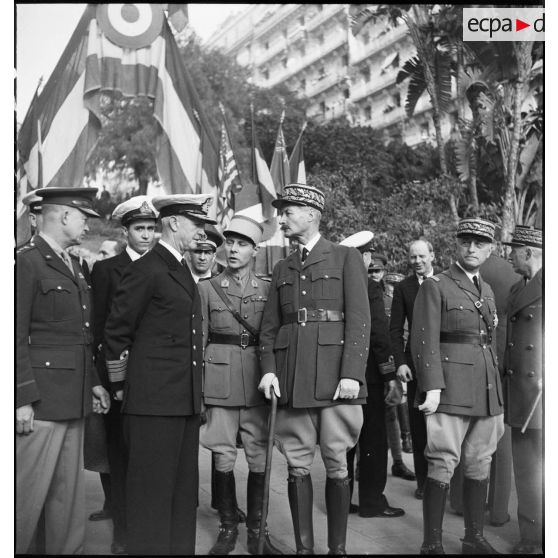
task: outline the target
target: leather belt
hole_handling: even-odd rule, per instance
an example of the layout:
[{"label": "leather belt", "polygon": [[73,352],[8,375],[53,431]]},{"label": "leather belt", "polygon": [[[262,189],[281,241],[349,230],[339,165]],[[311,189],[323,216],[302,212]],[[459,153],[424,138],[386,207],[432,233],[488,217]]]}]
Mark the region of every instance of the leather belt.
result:
[{"label": "leather belt", "polygon": [[483,333],[478,334],[472,333],[443,332],[442,332],[440,334],[440,342],[445,343],[472,344],[487,345],[492,342],[492,337],[487,334]]},{"label": "leather belt", "polygon": [[209,332],[208,343],[224,344],[240,346],[243,349],[249,346],[255,346],[259,345],[259,338],[255,337],[248,333],[236,334],[226,334]]},{"label": "leather belt", "polygon": [[297,312],[287,313],[284,317],[283,324],[293,323],[316,322],[338,322],[344,320],[344,312],[339,311],[320,309],[314,309],[301,308]]}]

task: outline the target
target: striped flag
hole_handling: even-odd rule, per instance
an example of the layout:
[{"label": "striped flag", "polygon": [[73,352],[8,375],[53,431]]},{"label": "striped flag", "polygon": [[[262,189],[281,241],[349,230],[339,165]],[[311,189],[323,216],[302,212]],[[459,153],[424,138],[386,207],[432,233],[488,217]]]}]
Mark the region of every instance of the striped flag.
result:
[{"label": "striped flag", "polygon": [[306,174],[302,140],[304,131],[307,125],[305,121],[292,152],[289,160],[290,168],[290,180],[295,183],[306,184]]},{"label": "striped flag", "polygon": [[235,195],[242,189],[242,185],[238,168],[232,147],[223,105],[220,102],[220,109],[222,113],[223,119],[221,130],[221,137],[219,159],[219,166],[220,176],[219,189],[217,201],[217,220],[224,230],[227,227],[234,213],[235,207]]},{"label": "striped flag", "polygon": [[[158,172],[164,191],[168,193],[216,193],[218,184],[218,146],[206,119],[192,81],[181,59],[179,51],[167,21],[163,20],[161,30],[148,45],[140,48],[125,48],[108,39],[103,30],[103,21],[96,19],[103,6],[89,4],[86,9],[56,67],[38,99],[36,109],[41,123],[43,155],[43,182],[46,187],[64,186],[76,187],[82,184],[86,160],[94,148],[101,125],[100,101],[102,93],[121,91],[124,96],[148,96],[154,100],[154,116],[159,124],[156,159]],[[39,145],[36,141],[22,155],[24,169],[30,183],[34,188],[38,182]],[[162,10],[161,5],[152,4],[138,5],[143,10]],[[26,118],[21,129],[30,126]],[[216,209],[214,204],[211,209],[214,217]],[[111,5],[109,12],[116,6],[130,5]]]}]

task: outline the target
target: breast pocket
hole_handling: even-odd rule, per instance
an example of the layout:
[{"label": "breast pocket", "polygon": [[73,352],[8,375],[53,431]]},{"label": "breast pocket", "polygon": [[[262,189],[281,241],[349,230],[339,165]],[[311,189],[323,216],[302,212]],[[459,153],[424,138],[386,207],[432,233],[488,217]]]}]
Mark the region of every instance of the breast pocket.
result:
[{"label": "breast pocket", "polygon": [[447,316],[447,329],[452,330],[469,330],[478,326],[477,311],[472,302],[466,301],[460,298],[453,299],[448,299],[446,303]]},{"label": "breast pocket", "polygon": [[313,299],[338,299],[342,298],[342,269],[313,269],[311,277],[312,283],[312,293]]},{"label": "breast pocket", "polygon": [[47,321],[62,321],[69,320],[73,318],[75,287],[71,281],[64,279],[43,279],[40,284],[41,286],[41,298],[40,307],[44,308],[44,319]]},{"label": "breast pocket", "polygon": [[277,283],[277,289],[279,293],[279,299],[282,306],[292,305],[294,301],[294,278],[292,274],[279,277]]},{"label": "breast pocket", "polygon": [[234,320],[229,310],[223,305],[219,305],[211,308],[210,310],[209,323],[209,328],[213,331],[221,331],[230,329]]}]

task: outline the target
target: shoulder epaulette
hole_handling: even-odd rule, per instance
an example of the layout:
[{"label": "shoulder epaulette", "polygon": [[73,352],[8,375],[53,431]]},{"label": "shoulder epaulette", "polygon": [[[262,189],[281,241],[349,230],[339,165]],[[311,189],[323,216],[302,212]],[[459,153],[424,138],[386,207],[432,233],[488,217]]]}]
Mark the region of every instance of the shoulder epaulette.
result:
[{"label": "shoulder epaulette", "polygon": [[437,282],[439,282],[440,281],[440,277],[438,276],[432,276],[431,279]]},{"label": "shoulder epaulette", "polygon": [[21,254],[26,252],[37,247],[35,245],[34,243],[28,243],[26,244],[25,244],[16,249],[16,254]]}]

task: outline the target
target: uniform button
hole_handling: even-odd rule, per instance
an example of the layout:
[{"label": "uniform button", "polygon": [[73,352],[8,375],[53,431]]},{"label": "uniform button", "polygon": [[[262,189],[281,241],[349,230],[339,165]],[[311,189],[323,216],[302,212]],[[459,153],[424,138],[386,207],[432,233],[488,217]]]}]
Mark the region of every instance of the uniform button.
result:
[{"label": "uniform button", "polygon": [[302,326],[300,327],[305,327],[306,323],[304,322],[303,321],[300,325]]},{"label": "uniform button", "polygon": [[85,324],[85,327],[89,327],[90,323],[89,325],[89,322],[85,322],[84,326]]},{"label": "uniform button", "polygon": [[533,314],[528,314],[527,319],[529,320],[533,319],[534,315],[533,317]]},{"label": "uniform button", "polygon": [[342,340],[341,339],[340,344],[344,344],[344,340]]},{"label": "uniform button", "polygon": [[248,317],[248,316],[246,313],[244,316],[244,319],[247,319]]},{"label": "uniform button", "polygon": [[324,276],[326,280],[327,279],[330,277],[327,275]]},{"label": "uniform button", "polygon": [[208,357],[208,361],[211,361],[212,359],[212,357]]},{"label": "uniform button", "polygon": [[431,365],[428,363],[426,363],[425,366],[428,367]]},{"label": "uniform button", "polygon": [[422,341],[421,344],[424,345],[425,345],[425,341]]},{"label": "uniform button", "polygon": [[305,280],[306,278],[306,276],[305,275],[301,275],[301,280]]},{"label": "uniform button", "polygon": [[48,361],[46,361],[45,364],[45,366],[49,367],[51,363]]},{"label": "uniform button", "polygon": [[57,286],[57,290],[61,290],[62,287],[61,286]]},{"label": "uniform button", "polygon": [[192,348],[195,352],[196,349],[196,347],[194,344]]},{"label": "uniform button", "polygon": [[192,334],[196,335],[194,334],[196,334],[196,330],[194,328],[192,331]]},{"label": "uniform button", "polygon": [[515,345],[513,344],[515,343],[511,342],[509,344],[508,342],[508,347],[511,348]]},{"label": "uniform button", "polygon": [[433,350],[432,349],[431,354],[435,354],[435,351]]},{"label": "uniform button", "polygon": [[485,332],[482,328],[480,331],[480,334],[485,334]]},{"label": "uniform button", "polygon": [[86,305],[82,305],[82,307],[84,310],[87,309]]},{"label": "uniform button", "polygon": [[535,347],[531,344],[530,343],[527,347],[526,346],[527,350],[531,350]]},{"label": "uniform button", "polygon": [[301,293],[302,295],[306,295],[307,294],[305,290],[302,290]]},{"label": "uniform button", "polygon": [[192,314],[192,319],[195,319],[195,314]]},{"label": "uniform button", "polygon": [[460,310],[463,310],[463,306],[461,304],[459,307]]},{"label": "uniform button", "polygon": [[424,326],[422,329],[421,327],[421,331],[425,331],[425,330]]},{"label": "uniform button", "polygon": [[245,299],[244,302],[246,305],[248,303],[248,299]]},{"label": "uniform button", "polygon": [[197,366],[197,362],[195,361],[194,360],[192,364],[194,365],[192,366]]},{"label": "uniform button", "polygon": [[447,357],[444,357],[445,362],[446,361],[449,361],[449,357],[445,356]]},{"label": "uniform button", "polygon": [[359,354],[360,357],[364,356],[361,354],[363,353]]},{"label": "uniform button", "polygon": [[485,349],[488,347],[486,345],[482,345],[482,348]]},{"label": "uniform button", "polygon": [[511,322],[515,322],[517,319],[514,315],[510,320]]},{"label": "uniform button", "polygon": [[512,369],[508,369],[507,372],[508,375],[513,375],[514,371]]},{"label": "uniform button", "polygon": [[535,376],[535,372],[534,371],[530,371],[528,374],[529,377],[533,377]]},{"label": "uniform button", "polygon": [[489,390],[493,388],[493,386],[490,382],[487,386],[488,391]]}]

